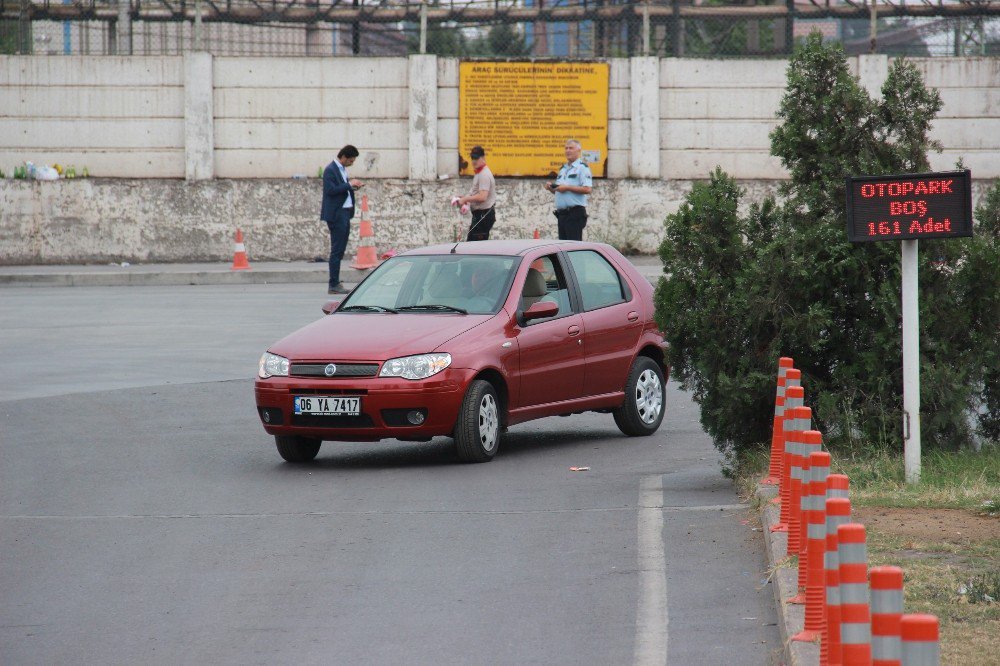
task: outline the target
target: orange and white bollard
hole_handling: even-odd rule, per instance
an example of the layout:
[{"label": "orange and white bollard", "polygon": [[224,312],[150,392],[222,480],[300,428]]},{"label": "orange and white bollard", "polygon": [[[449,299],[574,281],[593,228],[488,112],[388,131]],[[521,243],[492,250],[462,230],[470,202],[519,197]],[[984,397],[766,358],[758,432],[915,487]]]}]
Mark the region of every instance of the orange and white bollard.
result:
[{"label": "orange and white bollard", "polygon": [[799,424],[793,420],[792,415],[793,410],[803,405],[804,399],[804,391],[801,386],[791,386],[787,385],[793,372],[798,372],[794,369],[790,369],[786,375],[786,398],[782,426],[782,446],[784,453],[782,457],[782,472],[778,500],[780,504],[779,522],[771,527],[771,531],[789,531],[790,523],[789,517],[792,509],[791,498],[791,475],[794,453],[797,449],[791,440],[793,432],[797,429],[805,430],[809,427],[799,428]]},{"label": "orange and white bollard", "polygon": [[903,570],[894,566],[881,566],[871,568],[869,572],[869,582],[871,602],[872,652],[873,666],[901,666],[902,656],[900,622],[903,612]]},{"label": "orange and white bollard", "polygon": [[[810,454],[810,467],[811,473],[809,503],[806,516],[807,544],[805,557],[799,560],[800,574],[802,569],[806,567],[805,590],[805,617],[804,630],[791,639],[801,641],[813,641],[821,637],[825,629],[825,575],[826,525],[825,505],[826,481],[830,466],[830,454],[822,451],[815,451]],[[814,440],[817,446],[821,445],[821,434],[817,431],[807,431],[804,437]]]},{"label": "orange and white bollard", "polygon": [[871,621],[868,595],[866,533],[864,525],[857,523],[849,523],[838,527],[839,582],[841,607],[841,642],[842,666],[871,666],[872,661],[871,646]]},{"label": "orange and white bollard", "polygon": [[779,357],[776,395],[773,422],[770,458],[768,475],[760,482],[765,485],[779,485],[781,477],[781,461],[783,454],[782,437],[782,424],[784,412],[786,377],[787,371],[793,367],[793,359],[789,357]]},{"label": "orange and white bollard", "polygon": [[[850,523],[851,506],[848,498],[828,497],[826,501],[826,550],[824,559],[826,592],[825,597],[825,629],[821,643],[820,658],[821,666],[840,666],[842,660],[840,626],[841,620],[841,605],[839,579],[839,562],[837,530],[842,525]],[[828,480],[836,475],[831,475]]]},{"label": "orange and white bollard", "polygon": [[906,614],[901,617],[900,626],[901,630],[902,662],[903,666],[940,666],[939,624],[937,616],[926,614]]},{"label": "orange and white bollard", "polygon": [[[801,371],[794,368],[788,368],[785,375],[785,395],[781,412],[781,419],[777,429],[777,447],[780,452],[779,463],[779,494],[770,502],[780,506],[787,501],[788,467],[784,429],[784,422],[791,408],[804,405],[804,391],[800,396],[798,390],[789,395],[789,390],[793,387],[801,388]],[[787,526],[780,518],[779,523],[771,527],[773,531],[787,531]]]},{"label": "orange and white bollard", "polygon": [[792,453],[790,464],[789,484],[790,488],[789,497],[790,506],[789,510],[787,555],[798,554],[803,543],[802,534],[802,519],[801,502],[804,489],[808,490],[808,455],[811,451],[810,446],[804,442],[803,432],[811,430],[811,409],[807,407],[796,407],[791,411],[790,418],[785,422],[792,421],[794,429],[790,433],[790,442],[792,446]]},{"label": "orange and white bollard", "polygon": [[[816,472],[813,468],[813,453],[821,453],[822,437],[820,431],[808,430],[800,433],[800,443],[803,460],[798,532],[799,536],[797,593],[786,602],[794,604],[805,604],[807,600],[806,592],[810,565],[809,560],[808,541],[809,517],[811,512],[817,510],[821,512],[825,510],[826,478],[829,473],[829,453],[818,459],[825,462],[825,468],[820,470],[822,477],[822,483],[815,483]],[[825,521],[820,521],[823,532],[823,539],[825,544]],[[814,641],[815,636],[801,640]]]},{"label": "orange and white bollard", "polygon": [[849,479],[847,475],[841,474],[830,474],[827,479],[827,499],[835,497],[849,499]]}]

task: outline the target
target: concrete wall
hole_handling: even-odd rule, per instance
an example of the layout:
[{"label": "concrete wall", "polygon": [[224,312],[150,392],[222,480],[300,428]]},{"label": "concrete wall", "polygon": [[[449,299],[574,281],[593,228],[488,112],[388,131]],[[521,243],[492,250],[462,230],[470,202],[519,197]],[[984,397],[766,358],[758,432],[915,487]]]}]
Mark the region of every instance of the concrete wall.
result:
[{"label": "concrete wall", "polygon": [[39,164],[73,164],[80,170],[86,165],[92,173],[135,178],[184,178],[185,172],[184,75],[181,56],[144,57],[0,56],[0,168],[9,175],[14,165],[29,161]]},{"label": "concrete wall", "polygon": [[[351,175],[367,180],[378,249],[403,248],[453,239],[458,221],[446,200],[468,188],[468,179],[458,180],[458,60],[424,56],[403,58],[245,58],[192,54],[182,57],[0,57],[0,167],[7,171],[24,161],[86,165],[94,175],[116,177],[48,183],[0,181],[0,264],[136,261],[224,260],[231,258],[233,229],[245,230],[251,260],[312,258],[326,253],[327,231],[318,221],[320,186],[315,174],[348,141],[362,150]],[[786,174],[769,152],[769,136],[784,89],[786,60],[723,61],[635,58],[610,61],[608,179],[597,182],[586,237],[652,253],[657,246],[664,216],[676,210],[692,183],[719,165],[748,187],[751,200],[773,191]],[[946,149],[931,159],[935,169],[950,169],[961,156],[982,188],[984,180],[1000,177],[1000,58],[913,59],[945,101],[932,134]],[[526,237],[538,228],[544,236],[555,236],[550,198],[535,179],[501,179],[498,183],[498,221],[494,237]],[[885,56],[860,56],[849,61],[867,89],[877,92],[889,68]]]}]

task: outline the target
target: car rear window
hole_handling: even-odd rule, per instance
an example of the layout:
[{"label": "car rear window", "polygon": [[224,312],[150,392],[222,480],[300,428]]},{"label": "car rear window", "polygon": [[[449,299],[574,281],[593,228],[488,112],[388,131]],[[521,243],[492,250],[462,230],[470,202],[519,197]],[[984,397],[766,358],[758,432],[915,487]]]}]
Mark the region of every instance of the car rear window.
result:
[{"label": "car rear window", "polygon": [[583,303],[583,310],[588,311],[627,301],[627,293],[620,276],[611,264],[597,252],[590,250],[570,251],[568,255],[579,285]]}]

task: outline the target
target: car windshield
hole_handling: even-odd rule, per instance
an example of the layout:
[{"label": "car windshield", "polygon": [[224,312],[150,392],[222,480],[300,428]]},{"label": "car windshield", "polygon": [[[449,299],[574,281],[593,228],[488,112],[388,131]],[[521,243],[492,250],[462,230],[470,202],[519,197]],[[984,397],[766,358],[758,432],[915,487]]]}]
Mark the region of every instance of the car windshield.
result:
[{"label": "car windshield", "polygon": [[372,313],[495,314],[501,307],[510,289],[516,268],[520,262],[520,257],[484,255],[447,255],[404,255],[391,258],[379,266],[370,277],[355,289],[339,308],[337,312]]}]

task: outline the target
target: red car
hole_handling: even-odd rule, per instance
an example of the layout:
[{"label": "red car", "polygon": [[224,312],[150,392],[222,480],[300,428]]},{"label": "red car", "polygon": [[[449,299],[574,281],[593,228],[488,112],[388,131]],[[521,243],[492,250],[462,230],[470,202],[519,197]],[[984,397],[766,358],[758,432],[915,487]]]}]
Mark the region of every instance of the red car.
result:
[{"label": "red car", "polygon": [[260,360],[254,395],[264,429],[275,436],[278,453],[289,462],[307,462],[316,456],[322,441],[374,441],[386,438],[424,442],[435,436],[453,436],[460,460],[485,463],[494,457],[508,427],[537,418],[590,411],[611,413],[622,433],[631,436],[651,435],[662,423],[667,375],[664,337],[653,320],[653,287],[616,249],[602,243],[537,241],[490,241],[439,245],[405,252],[382,263],[341,302],[326,304],[328,315],[272,345]]}]

